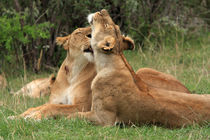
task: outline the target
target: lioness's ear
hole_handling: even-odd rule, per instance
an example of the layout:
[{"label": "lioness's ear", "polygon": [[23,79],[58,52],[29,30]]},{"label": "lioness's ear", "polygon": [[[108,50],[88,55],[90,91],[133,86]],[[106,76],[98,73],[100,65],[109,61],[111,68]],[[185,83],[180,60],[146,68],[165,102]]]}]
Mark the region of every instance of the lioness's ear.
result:
[{"label": "lioness's ear", "polygon": [[69,36],[61,37],[57,37],[56,40],[56,44],[59,45],[63,45],[64,49],[67,50],[68,50],[68,43],[67,45],[68,41],[69,37],[70,39],[70,34]]},{"label": "lioness's ear", "polygon": [[50,79],[50,85],[51,85],[55,82],[56,78],[54,74],[52,74],[49,79]]},{"label": "lioness's ear", "polygon": [[123,50],[133,50],[135,47],[134,41],[129,37],[122,36],[123,40]]},{"label": "lioness's ear", "polygon": [[99,42],[98,47],[102,49],[102,50],[107,52],[112,50],[114,48],[115,44],[116,43],[115,38],[114,38],[110,36],[106,37],[105,37],[103,41]]}]

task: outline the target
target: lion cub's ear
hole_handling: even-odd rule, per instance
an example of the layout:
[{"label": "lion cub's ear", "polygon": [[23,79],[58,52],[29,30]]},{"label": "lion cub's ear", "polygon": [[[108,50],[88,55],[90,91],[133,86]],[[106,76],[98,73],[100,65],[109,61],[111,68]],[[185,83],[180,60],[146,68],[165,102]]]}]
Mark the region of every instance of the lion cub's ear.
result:
[{"label": "lion cub's ear", "polygon": [[111,51],[114,47],[116,42],[115,40],[116,39],[110,36],[107,37],[105,37],[103,41],[99,42],[98,47],[102,49],[102,50],[107,52]]},{"label": "lion cub's ear", "polygon": [[56,44],[59,45],[63,45],[64,49],[67,50],[68,50],[69,45],[68,47],[68,41],[70,37],[70,35],[63,37],[57,37],[56,40]]},{"label": "lion cub's ear", "polygon": [[133,50],[135,47],[134,41],[129,37],[122,36],[123,40],[123,50]]}]

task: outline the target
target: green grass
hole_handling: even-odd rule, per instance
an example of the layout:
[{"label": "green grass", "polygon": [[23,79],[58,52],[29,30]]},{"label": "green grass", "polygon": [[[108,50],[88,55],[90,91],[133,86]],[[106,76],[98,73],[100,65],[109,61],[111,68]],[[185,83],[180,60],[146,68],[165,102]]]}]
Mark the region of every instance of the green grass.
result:
[{"label": "green grass", "polygon": [[[10,72],[5,72],[7,75],[8,83],[8,88],[4,90],[0,91],[0,139],[48,139],[114,139],[155,139],[153,140],[162,139],[186,139],[199,140],[203,139],[205,140],[210,139],[210,129],[209,124],[204,126],[196,126],[196,125],[185,128],[171,130],[161,127],[151,125],[153,126],[127,127],[123,128],[115,127],[107,127],[95,126],[88,122],[79,120],[68,120],[64,118],[60,118],[56,120],[51,119],[47,120],[38,121],[18,119],[16,120],[11,120],[7,119],[8,116],[20,114],[30,107],[35,107],[44,103],[48,100],[48,97],[37,99],[32,99],[20,96],[14,97],[8,93],[15,91],[23,85],[33,79],[47,76],[51,73],[42,73],[38,75],[27,73],[27,79],[25,82],[22,75],[16,76],[7,74]],[[172,74],[185,84],[191,91],[201,94],[206,93],[210,94],[210,40],[208,35],[207,40],[203,40],[194,44],[175,47],[171,46],[166,46],[156,53],[151,48],[144,52],[140,51],[131,51],[125,52],[126,57],[135,70],[142,67],[151,67],[166,73]]]}]

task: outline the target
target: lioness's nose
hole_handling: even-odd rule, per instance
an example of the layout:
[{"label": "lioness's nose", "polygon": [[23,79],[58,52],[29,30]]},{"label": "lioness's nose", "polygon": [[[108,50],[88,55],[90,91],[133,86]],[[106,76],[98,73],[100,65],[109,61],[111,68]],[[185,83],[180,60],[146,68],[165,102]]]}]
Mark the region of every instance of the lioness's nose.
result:
[{"label": "lioness's nose", "polygon": [[101,14],[105,15],[108,14],[107,10],[106,9],[102,9],[101,12]]}]

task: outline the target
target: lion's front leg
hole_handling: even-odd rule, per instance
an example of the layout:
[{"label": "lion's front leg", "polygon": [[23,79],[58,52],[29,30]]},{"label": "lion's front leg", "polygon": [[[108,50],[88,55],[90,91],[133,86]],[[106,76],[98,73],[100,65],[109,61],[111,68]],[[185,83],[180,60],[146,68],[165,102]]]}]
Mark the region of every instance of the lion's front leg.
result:
[{"label": "lion's front leg", "polygon": [[113,126],[115,122],[116,118],[116,117],[115,113],[106,111],[101,111],[97,113],[94,112],[94,111],[91,111],[87,112],[80,112],[74,113],[68,116],[68,118],[72,119],[73,118],[85,119],[91,122],[92,122],[97,125],[108,126]]},{"label": "lion's front leg", "polygon": [[72,119],[73,118],[85,119],[92,122],[96,124],[100,124],[101,123],[100,120],[94,112],[90,111],[88,112],[79,112],[71,114],[66,118]]},{"label": "lion's front leg", "polygon": [[19,115],[15,116],[10,116],[7,118],[11,119],[24,118],[25,118],[25,119],[29,117],[33,114],[38,111],[42,108],[48,104],[45,104],[37,107],[33,107],[26,110],[26,111]]},{"label": "lion's front leg", "polygon": [[40,106],[27,109],[27,110],[18,116],[16,117],[21,117],[26,119],[27,118],[33,114],[34,113],[38,111],[45,106],[47,106],[47,104],[42,105]]},{"label": "lion's front leg", "polygon": [[72,113],[79,112],[77,111],[82,111],[84,106],[84,105],[80,104],[82,105],[68,105],[52,104],[46,104],[48,105],[43,105],[39,107],[35,108],[31,108],[29,109],[25,112],[20,115],[20,117],[22,117],[26,119],[29,118],[33,119],[38,120],[45,118],[47,118],[59,116],[67,116]]}]

